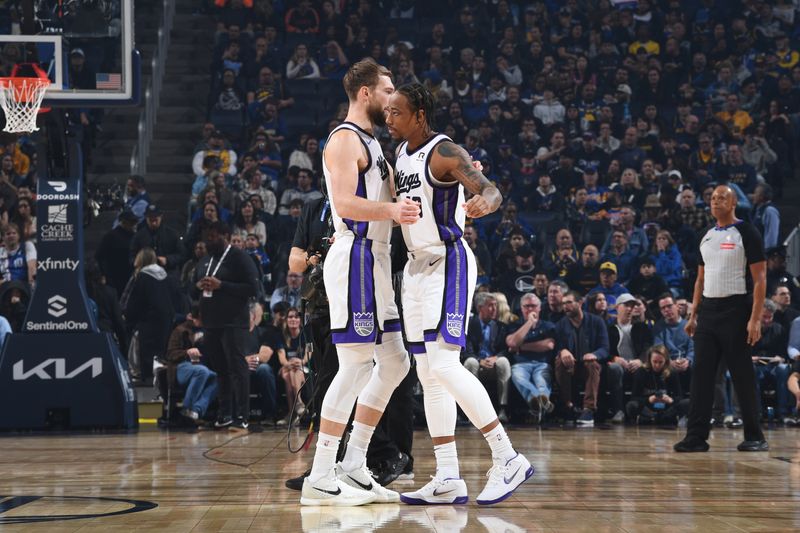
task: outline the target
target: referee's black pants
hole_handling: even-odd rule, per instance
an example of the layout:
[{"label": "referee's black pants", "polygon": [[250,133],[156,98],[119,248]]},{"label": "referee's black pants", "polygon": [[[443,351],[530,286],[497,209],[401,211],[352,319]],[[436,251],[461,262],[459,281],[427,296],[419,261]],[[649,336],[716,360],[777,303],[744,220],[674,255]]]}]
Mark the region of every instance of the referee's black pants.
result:
[{"label": "referee's black pants", "polygon": [[727,364],[739,402],[744,426],[744,440],[763,440],[763,434],[759,425],[755,377],[751,357],[751,348],[747,342],[747,325],[751,311],[751,298],[745,294],[723,298],[703,298],[698,311],[698,322],[694,337],[695,359],[690,389],[691,393],[687,427],[687,438],[703,440],[708,440],[714,397],[717,368],[722,360]]},{"label": "referee's black pants", "polygon": [[248,332],[247,328],[228,327],[224,328],[206,328],[203,347],[204,352],[209,358],[211,368],[217,373],[219,413],[219,418],[230,416],[234,418],[242,418],[247,422],[250,413],[249,404],[250,380],[250,373],[248,364],[245,358]]}]

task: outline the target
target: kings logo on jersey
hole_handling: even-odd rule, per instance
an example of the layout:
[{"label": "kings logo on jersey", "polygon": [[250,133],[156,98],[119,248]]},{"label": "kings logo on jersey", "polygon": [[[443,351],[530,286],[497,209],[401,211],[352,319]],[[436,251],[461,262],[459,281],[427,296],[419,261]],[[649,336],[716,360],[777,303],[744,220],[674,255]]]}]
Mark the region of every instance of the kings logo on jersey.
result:
[{"label": "kings logo on jersey", "polygon": [[395,175],[395,190],[396,194],[407,193],[421,185],[420,179],[418,173],[406,174],[401,170],[398,170]]},{"label": "kings logo on jersey", "polygon": [[378,157],[376,162],[376,166],[380,172],[382,182],[389,178],[389,167],[386,159],[382,157]]},{"label": "kings logo on jersey", "polygon": [[449,334],[455,337],[460,337],[462,332],[464,316],[463,314],[453,313],[446,313],[446,328]]},{"label": "kings logo on jersey", "polygon": [[372,312],[355,312],[353,315],[353,326],[356,333],[360,336],[365,337],[370,335],[374,329],[374,316]]}]

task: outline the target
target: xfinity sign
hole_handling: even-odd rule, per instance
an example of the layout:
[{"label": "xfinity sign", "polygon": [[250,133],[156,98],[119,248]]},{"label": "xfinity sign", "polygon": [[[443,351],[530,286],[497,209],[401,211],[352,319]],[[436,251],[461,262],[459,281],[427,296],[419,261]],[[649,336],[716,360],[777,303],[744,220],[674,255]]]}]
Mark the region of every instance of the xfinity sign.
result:
[{"label": "xfinity sign", "polygon": [[43,272],[58,270],[68,270],[74,272],[80,264],[80,260],[68,259],[59,260],[48,257],[43,260],[37,260],[37,270]]},{"label": "xfinity sign", "polygon": [[27,370],[24,369],[24,360],[17,361],[13,366],[13,381],[23,381],[33,377],[37,377],[43,380],[63,380],[72,379],[88,370],[91,372],[91,378],[97,378],[102,372],[102,357],[95,357],[82,364],[68,373],[66,370],[66,358],[50,358]]}]

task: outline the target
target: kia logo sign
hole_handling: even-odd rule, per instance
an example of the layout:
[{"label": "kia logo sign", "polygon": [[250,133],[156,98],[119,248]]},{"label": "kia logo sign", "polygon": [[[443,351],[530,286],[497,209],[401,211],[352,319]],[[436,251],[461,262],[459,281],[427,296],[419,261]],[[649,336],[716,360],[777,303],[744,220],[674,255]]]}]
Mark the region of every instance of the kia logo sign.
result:
[{"label": "kia logo sign", "polygon": [[67,313],[67,299],[60,295],[55,295],[48,299],[48,307],[47,311],[49,315],[57,318],[62,316]]},{"label": "kia logo sign", "polygon": [[[23,381],[35,376],[43,380],[51,380],[49,379],[61,380],[72,379],[87,370],[91,370],[91,378],[95,378],[102,373],[102,358],[96,357],[90,359],[70,372],[66,371],[66,358],[50,358],[35,366],[24,371],[24,360],[17,361],[13,366],[13,380],[18,381]],[[48,373],[48,367],[55,365],[55,373]]]},{"label": "kia logo sign", "polygon": [[47,181],[48,185],[49,185],[57,192],[62,192],[66,190],[67,186],[66,182],[60,181]]}]

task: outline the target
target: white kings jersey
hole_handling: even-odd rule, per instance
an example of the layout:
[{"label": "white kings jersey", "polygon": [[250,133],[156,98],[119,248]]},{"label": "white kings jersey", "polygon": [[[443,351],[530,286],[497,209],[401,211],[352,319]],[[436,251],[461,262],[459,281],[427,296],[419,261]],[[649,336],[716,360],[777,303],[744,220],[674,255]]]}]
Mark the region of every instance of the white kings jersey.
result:
[{"label": "white kings jersey", "polygon": [[447,183],[438,181],[431,175],[429,163],[436,145],[452,139],[442,134],[436,134],[412,152],[408,152],[408,141],[402,143],[399,147],[396,160],[394,182],[397,199],[408,198],[421,204],[420,219],[414,224],[401,226],[407,249],[414,251],[434,245],[456,242],[462,237],[466,218],[463,204],[465,200],[463,187],[459,182]]},{"label": "white kings jersey", "polygon": [[[329,137],[339,130],[346,129],[353,131],[358,135],[367,152],[368,160],[368,165],[364,171],[359,173],[356,195],[371,201],[392,202],[389,179],[389,169],[380,144],[373,136],[353,123],[344,122],[332,131]],[[335,200],[331,195],[331,210],[335,233],[339,235],[350,235],[356,238],[363,238],[389,244],[393,224],[392,220],[364,222],[341,218],[337,212]],[[326,145],[323,155],[323,168],[328,194],[333,190],[331,181],[333,178],[325,162]],[[354,157],[354,154],[328,154],[329,157]]]}]

